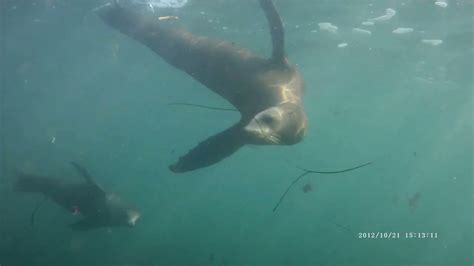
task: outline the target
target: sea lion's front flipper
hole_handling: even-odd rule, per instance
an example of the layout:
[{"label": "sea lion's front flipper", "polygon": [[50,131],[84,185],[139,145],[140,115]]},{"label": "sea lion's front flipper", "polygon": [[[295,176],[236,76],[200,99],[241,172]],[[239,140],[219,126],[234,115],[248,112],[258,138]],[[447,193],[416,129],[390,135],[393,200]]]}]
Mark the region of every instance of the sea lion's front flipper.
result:
[{"label": "sea lion's front flipper", "polygon": [[90,174],[87,170],[87,169],[75,162],[70,162],[74,167],[79,174],[86,180],[86,182],[90,184],[97,189],[97,193],[102,196],[105,196],[105,191],[95,182]]},{"label": "sea lion's front flipper", "polygon": [[82,166],[75,162],[70,162],[81,176],[85,178],[88,183],[92,183],[95,184],[95,183],[92,178],[89,172]]},{"label": "sea lion's front flipper", "polygon": [[179,158],[179,161],[169,167],[171,171],[178,173],[185,172],[209,166],[218,162],[234,153],[245,144],[243,133],[241,126],[238,124],[213,136],[200,143],[185,155]]}]

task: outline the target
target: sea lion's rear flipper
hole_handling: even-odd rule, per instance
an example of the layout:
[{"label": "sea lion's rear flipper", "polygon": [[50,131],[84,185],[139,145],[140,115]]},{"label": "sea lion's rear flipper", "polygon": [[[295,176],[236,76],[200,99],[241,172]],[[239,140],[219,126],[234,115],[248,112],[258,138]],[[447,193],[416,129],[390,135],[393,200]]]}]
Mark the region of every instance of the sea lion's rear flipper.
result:
[{"label": "sea lion's rear flipper", "polygon": [[90,174],[87,170],[87,169],[75,162],[70,162],[74,167],[76,170],[86,181],[88,183],[97,189],[97,193],[102,196],[105,196],[105,191],[95,182]]},{"label": "sea lion's rear flipper", "polygon": [[260,4],[265,13],[269,26],[271,34],[273,50],[272,55],[272,61],[277,64],[284,64],[286,63],[284,43],[284,31],[282,21],[272,1],[273,0],[260,0]]},{"label": "sea lion's rear flipper", "polygon": [[245,144],[243,134],[240,126],[238,124],[213,136],[200,143],[185,155],[179,158],[179,161],[169,167],[171,171],[178,173],[185,172],[209,166],[218,162],[234,153]]},{"label": "sea lion's rear flipper", "polygon": [[99,10],[98,15],[105,23],[149,48],[169,64],[186,73],[199,82],[226,99],[230,98],[227,89],[228,83],[234,80],[247,80],[254,77],[254,70],[266,66],[267,60],[254,55],[245,49],[239,48],[232,43],[199,36],[182,29],[172,21],[162,20],[151,14],[142,14],[133,9],[125,8],[115,5],[109,5]]},{"label": "sea lion's rear flipper", "polygon": [[41,176],[27,174],[21,173],[16,173],[16,180],[14,184],[14,189],[20,192],[47,193],[52,190],[56,189],[60,184],[59,180],[53,178]]},{"label": "sea lion's rear flipper", "polygon": [[150,26],[150,21],[144,20],[148,17],[142,15],[136,10],[134,10],[120,6],[117,2],[113,3],[110,3],[100,7],[96,11],[101,19],[107,24],[112,27],[117,29],[126,35],[130,35],[136,37],[143,31]]}]

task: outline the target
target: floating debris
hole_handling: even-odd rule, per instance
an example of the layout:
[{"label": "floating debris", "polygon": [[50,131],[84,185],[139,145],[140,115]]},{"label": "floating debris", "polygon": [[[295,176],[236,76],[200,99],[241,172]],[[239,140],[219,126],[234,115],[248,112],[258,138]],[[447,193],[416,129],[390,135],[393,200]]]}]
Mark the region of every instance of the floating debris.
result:
[{"label": "floating debris", "polygon": [[418,192],[413,195],[413,196],[408,199],[408,203],[409,207],[413,210],[412,211],[417,208],[418,204],[419,201],[421,197],[421,193],[419,192]]},{"label": "floating debris", "polygon": [[137,5],[147,5],[151,6],[155,8],[180,8],[187,4],[188,0],[133,0],[128,2],[130,3],[128,4]]},{"label": "floating debris", "polygon": [[375,23],[371,21],[365,21],[361,23],[362,25],[367,26],[373,26]]},{"label": "floating debris", "polygon": [[371,31],[366,30],[358,28],[355,28],[351,31],[354,33],[364,35],[371,35]]},{"label": "floating debris", "polygon": [[56,139],[54,136],[51,140],[51,143],[54,144]]},{"label": "floating debris", "polygon": [[149,2],[148,7],[152,13],[156,13],[155,12],[154,6],[150,3]]},{"label": "floating debris", "polygon": [[179,19],[179,17],[177,16],[162,16],[158,17],[158,20],[164,20],[175,19]]},{"label": "floating debris", "polygon": [[421,42],[425,44],[428,44],[433,46],[437,46],[443,43],[443,41],[439,39],[423,39]]},{"label": "floating debris", "polygon": [[387,7],[385,15],[384,15],[374,18],[367,20],[371,22],[376,22],[387,21],[391,19],[392,17],[396,15],[396,11],[394,9],[388,8]]},{"label": "floating debris", "polygon": [[438,6],[443,8],[447,8],[448,4],[447,2],[441,1],[436,1],[434,4]]},{"label": "floating debris", "polygon": [[104,4],[92,9],[92,12],[96,12],[104,8],[112,5],[111,3],[108,3]]},{"label": "floating debris", "polygon": [[405,34],[413,32],[415,30],[412,28],[404,28],[400,27],[396,29],[392,32],[395,34]]},{"label": "floating debris", "polygon": [[309,183],[308,183],[304,185],[302,189],[303,192],[306,193],[310,192],[314,189],[312,189],[312,185]]},{"label": "floating debris", "polygon": [[349,45],[347,44],[349,43],[341,43],[336,46],[339,48],[343,48]]},{"label": "floating debris", "polygon": [[338,27],[330,23],[326,22],[324,23],[318,23],[318,25],[321,31],[322,30],[327,31],[333,33],[337,33]]}]

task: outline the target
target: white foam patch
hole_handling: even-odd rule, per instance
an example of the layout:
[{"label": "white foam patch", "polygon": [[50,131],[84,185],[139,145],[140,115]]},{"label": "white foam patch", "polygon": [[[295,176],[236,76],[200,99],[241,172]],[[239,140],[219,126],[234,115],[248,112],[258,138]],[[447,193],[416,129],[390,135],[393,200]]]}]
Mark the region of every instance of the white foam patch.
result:
[{"label": "white foam patch", "polygon": [[394,9],[388,8],[387,8],[385,13],[386,14],[375,18],[369,19],[367,20],[371,22],[376,22],[387,21],[391,19],[392,17],[396,15],[396,11]]},{"label": "white foam patch", "polygon": [[355,28],[351,31],[356,34],[367,35],[371,35],[371,31],[366,30],[358,28]]},{"label": "white foam patch", "polygon": [[131,4],[143,5],[147,5],[151,6],[155,8],[180,8],[187,4],[188,0],[130,0]]},{"label": "white foam patch", "polygon": [[404,28],[400,27],[396,29],[392,32],[395,34],[405,34],[413,32],[415,30],[412,28]]},{"label": "white foam patch", "polygon": [[330,23],[326,22],[322,23],[318,23],[318,25],[321,31],[322,30],[327,31],[333,33],[337,33],[338,27]]},{"label": "white foam patch", "polygon": [[436,1],[435,4],[436,5],[443,8],[447,8],[448,4],[447,2],[441,1]]},{"label": "white foam patch", "polygon": [[343,48],[348,46],[348,43],[341,43],[336,46],[339,48]]},{"label": "white foam patch", "polygon": [[430,45],[435,46],[441,45],[443,42],[442,40],[438,39],[424,39],[423,38],[422,43]]}]

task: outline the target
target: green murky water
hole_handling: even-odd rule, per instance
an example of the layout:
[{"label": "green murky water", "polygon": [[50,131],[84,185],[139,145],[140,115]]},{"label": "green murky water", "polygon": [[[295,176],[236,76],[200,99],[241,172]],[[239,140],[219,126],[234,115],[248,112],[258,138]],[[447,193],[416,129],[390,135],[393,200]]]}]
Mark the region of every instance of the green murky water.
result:
[{"label": "green murky water", "polygon": [[[1,0],[2,145],[2,177],[0,187],[0,265],[141,265],[473,265],[473,96],[473,1],[447,0],[447,5],[425,0],[333,1],[274,0],[285,24],[287,53],[303,74],[306,86],[304,101],[309,120],[309,131],[304,141],[294,146],[278,147],[248,146],[215,166],[184,174],[172,174],[166,167],[198,142],[233,124],[239,118],[237,114],[178,106],[168,106],[169,102],[184,102],[229,107],[228,103],[181,72],[168,65],[146,48],[104,25],[91,10],[104,2],[97,1],[45,0]],[[12,188],[13,173],[18,170],[75,180],[79,179],[68,161],[81,161],[102,186],[121,195],[141,210],[142,218],[134,229],[115,228],[81,232],[71,231],[67,225],[78,219],[50,202],[45,203],[37,214],[33,228],[29,217],[42,196],[16,193]],[[188,5],[169,14],[178,15],[183,26],[195,33],[230,40],[261,55],[269,55],[270,44],[266,21],[256,0],[190,0]],[[275,213],[273,207],[292,180],[302,172],[296,166],[325,171],[346,168],[368,161],[375,161],[369,167],[335,175],[307,175],[294,186]],[[396,239],[364,238],[364,233],[400,233]],[[436,233],[437,238],[406,238],[409,233]],[[375,18],[375,25],[361,25]]]}]

